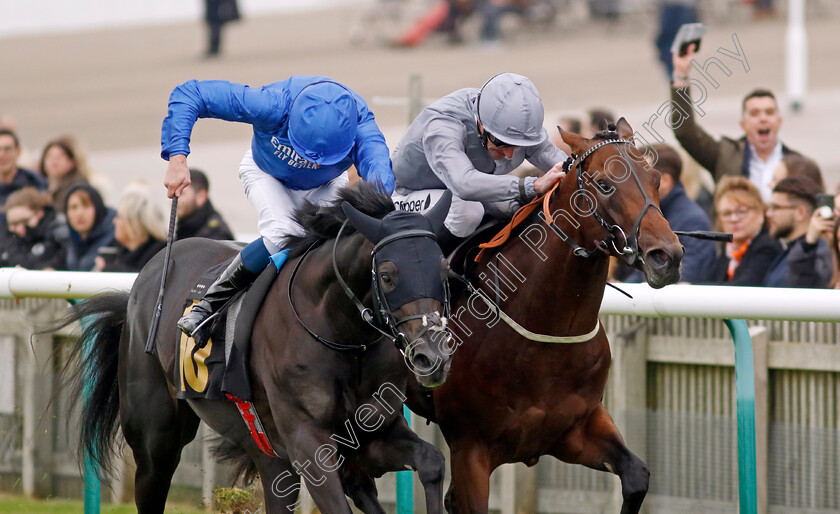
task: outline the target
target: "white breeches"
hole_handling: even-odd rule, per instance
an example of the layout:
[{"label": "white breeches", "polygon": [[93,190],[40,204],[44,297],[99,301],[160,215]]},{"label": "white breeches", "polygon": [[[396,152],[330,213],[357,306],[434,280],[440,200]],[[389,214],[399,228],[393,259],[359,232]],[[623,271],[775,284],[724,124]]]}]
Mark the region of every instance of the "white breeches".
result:
[{"label": "white breeches", "polygon": [[320,187],[308,190],[295,190],[287,187],[277,179],[258,168],[253,159],[250,148],[239,165],[239,175],[247,197],[258,213],[258,229],[269,252],[273,254],[281,250],[286,237],[292,235],[296,236],[303,235],[303,228],[293,219],[294,210],[302,206],[304,199],[319,205],[328,204],[337,198],[338,190],[348,184],[349,178],[346,172]]},{"label": "white breeches", "polygon": [[[449,232],[458,237],[466,237],[470,235],[478,228],[485,214],[485,208],[481,202],[473,201],[467,201],[453,195],[450,209],[444,223]],[[393,194],[392,199],[397,210],[422,213],[434,206],[446,190],[443,189],[432,189],[415,191],[405,194]]]}]

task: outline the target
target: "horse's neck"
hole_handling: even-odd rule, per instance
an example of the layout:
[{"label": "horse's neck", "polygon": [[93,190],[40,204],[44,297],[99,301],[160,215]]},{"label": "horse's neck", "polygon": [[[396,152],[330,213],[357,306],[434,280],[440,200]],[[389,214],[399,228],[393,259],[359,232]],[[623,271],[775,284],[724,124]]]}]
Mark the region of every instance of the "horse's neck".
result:
[{"label": "horse's neck", "polygon": [[[582,223],[576,220],[573,213],[563,213],[554,205],[553,224],[549,226],[539,214],[528,219],[530,223],[499,252],[491,257],[479,272],[478,277],[483,283],[482,288],[501,300],[504,310],[520,310],[519,315],[527,317],[530,313],[523,305],[550,305],[563,312],[563,316],[549,316],[545,323],[556,322],[560,330],[590,330],[595,323],[606,284],[609,260],[605,255],[597,255],[587,258],[575,256],[571,245],[562,238],[560,232],[590,251],[594,241],[587,241],[582,233]],[[536,243],[537,239],[545,237],[541,244]]]},{"label": "horse's neck", "polygon": [[[312,288],[320,291],[318,303],[323,306],[325,316],[329,316],[330,322],[342,331],[349,330],[346,334],[359,332],[360,326],[368,336],[366,328],[361,321],[359,310],[341,286],[334,269],[333,260],[333,240],[324,244],[317,254],[320,265],[313,277],[312,283],[322,287]],[[335,262],[342,279],[353,293],[355,297],[367,307],[371,307],[371,263],[370,252],[364,250],[364,240],[361,235],[356,234],[340,241],[336,250]]]}]

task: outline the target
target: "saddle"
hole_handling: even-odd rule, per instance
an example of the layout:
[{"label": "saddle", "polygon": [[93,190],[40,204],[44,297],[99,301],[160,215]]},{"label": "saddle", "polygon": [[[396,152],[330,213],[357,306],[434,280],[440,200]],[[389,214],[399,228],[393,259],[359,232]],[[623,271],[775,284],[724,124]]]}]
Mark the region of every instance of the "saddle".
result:
[{"label": "saddle", "polygon": [[[481,251],[480,244],[485,243],[491,239],[506,223],[498,221],[488,221],[480,226],[475,232],[459,243],[457,247],[448,254],[447,259],[450,265],[450,270],[457,275],[469,279],[472,271],[476,265],[474,258]],[[459,287],[460,281],[451,282],[451,287]]]},{"label": "saddle", "polygon": [[[176,346],[175,382],[178,399],[198,398],[215,400],[224,398],[229,394],[247,401],[251,400],[251,385],[248,373],[248,363],[253,325],[257,315],[270,288],[277,276],[278,268],[271,264],[260,275],[249,288],[232,299],[212,322],[210,339],[204,348],[197,348],[191,338],[179,331]],[[228,260],[208,270],[190,290],[184,310],[185,314],[199,300],[206,289],[228,264]]]}]

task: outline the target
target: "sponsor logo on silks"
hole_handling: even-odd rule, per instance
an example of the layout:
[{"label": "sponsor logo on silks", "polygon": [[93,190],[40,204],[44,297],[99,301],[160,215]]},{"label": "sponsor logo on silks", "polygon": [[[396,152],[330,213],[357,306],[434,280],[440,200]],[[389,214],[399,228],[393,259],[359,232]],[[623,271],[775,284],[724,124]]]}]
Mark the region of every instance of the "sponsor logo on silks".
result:
[{"label": "sponsor logo on silks", "polygon": [[394,202],[395,208],[398,210],[409,212],[424,212],[431,206],[431,195],[427,194],[425,201],[421,199],[415,200],[398,200]]},{"label": "sponsor logo on silks", "polygon": [[275,149],[274,155],[291,167],[298,168],[316,169],[320,166],[302,157],[290,146],[283,144],[276,136],[271,138],[271,142]]}]

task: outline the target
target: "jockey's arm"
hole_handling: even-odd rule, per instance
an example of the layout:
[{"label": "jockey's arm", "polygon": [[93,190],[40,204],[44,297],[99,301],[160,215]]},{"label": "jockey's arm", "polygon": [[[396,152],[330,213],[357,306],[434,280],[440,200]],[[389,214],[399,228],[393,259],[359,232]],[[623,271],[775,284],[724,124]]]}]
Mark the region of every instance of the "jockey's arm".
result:
[{"label": "jockey's arm", "polygon": [[207,81],[191,80],[176,87],[169,98],[168,113],[163,122],[161,137],[161,158],[168,160],[171,155],[187,155],[191,152],[189,146],[192,130],[198,118],[213,118],[252,124],[257,128],[265,126],[276,126],[288,113],[290,101],[289,96],[285,90],[276,91],[264,87],[254,88],[246,85],[217,80]]},{"label": "jockey's arm", "polygon": [[288,110],[287,95],[279,94],[263,88],[252,88],[248,86],[224,81],[200,81],[192,80],[176,87],[170,96],[167,116],[163,122],[161,136],[161,157],[169,162],[164,182],[169,197],[178,196],[190,183],[189,170],[185,160],[190,151],[189,144],[193,127],[198,118],[213,118],[250,123],[256,126],[281,118]]},{"label": "jockey's arm", "polygon": [[493,202],[509,200],[529,200],[537,195],[534,187],[535,177],[520,178],[513,175],[495,175],[482,172],[475,168],[466,153],[463,143],[463,126],[459,123],[449,123],[440,121],[429,125],[423,138],[423,147],[426,158],[433,172],[457,197],[470,201]]},{"label": "jockey's arm", "polygon": [[364,181],[380,185],[388,195],[392,194],[395,186],[395,181],[388,149],[384,137],[376,123],[373,115],[362,101],[359,105],[360,122],[357,128],[355,141],[356,149],[356,160],[355,164],[360,176]]}]

